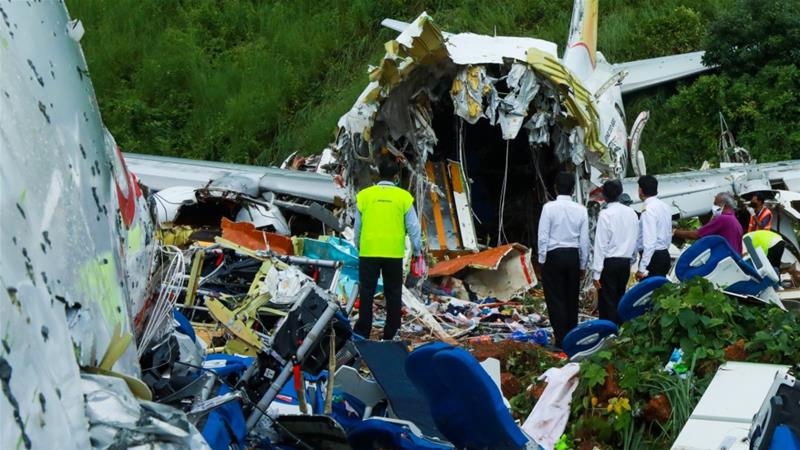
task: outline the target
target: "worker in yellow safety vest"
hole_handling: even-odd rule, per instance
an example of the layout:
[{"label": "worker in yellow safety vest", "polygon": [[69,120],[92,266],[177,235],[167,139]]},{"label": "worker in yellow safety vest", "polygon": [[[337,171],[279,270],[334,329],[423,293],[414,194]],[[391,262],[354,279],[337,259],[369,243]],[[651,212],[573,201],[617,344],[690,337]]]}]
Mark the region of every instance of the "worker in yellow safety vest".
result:
[{"label": "worker in yellow safety vest", "polygon": [[751,207],[747,209],[750,211],[751,216],[748,229],[748,233],[759,230],[771,230],[773,217],[771,212],[764,204],[766,197],[765,192],[756,192],[752,195],[750,203]]},{"label": "worker in yellow safety vest", "polygon": [[782,256],[785,249],[785,242],[780,234],[767,230],[757,230],[744,235],[745,237],[749,236],[750,237],[755,248],[761,248],[767,257],[771,266],[776,269],[776,273],[780,273],[780,265]]},{"label": "worker in yellow safety vest", "polygon": [[375,185],[364,189],[357,194],[357,209],[355,213],[355,243],[359,251],[359,272],[360,294],[359,317],[354,328],[356,333],[366,338],[370,337],[373,313],[373,301],[379,276],[383,275],[383,287],[386,306],[386,319],[383,331],[383,340],[393,339],[401,324],[403,272],[403,262],[406,233],[410,237],[415,258],[421,259],[422,248],[421,227],[413,205],[414,199],[409,192],[397,186],[400,170],[397,162],[391,157],[381,157],[378,162],[378,170],[380,181]]}]

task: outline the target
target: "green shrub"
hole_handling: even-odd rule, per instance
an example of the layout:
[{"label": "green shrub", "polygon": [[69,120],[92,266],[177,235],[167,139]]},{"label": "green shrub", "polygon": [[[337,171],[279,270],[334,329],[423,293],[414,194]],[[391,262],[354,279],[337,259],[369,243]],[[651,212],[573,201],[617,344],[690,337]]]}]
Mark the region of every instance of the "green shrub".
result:
[{"label": "green shrub", "polygon": [[643,135],[642,148],[646,155],[648,167],[663,173],[699,167],[704,160],[718,162],[717,150],[720,132],[718,113],[722,112],[739,145],[749,150],[753,158],[761,162],[800,158],[800,69],[795,65],[775,65],[769,64],[755,74],[730,75],[724,74],[714,74],[702,76],[692,83],[682,85],[674,96],[659,95],[664,102],[661,106],[645,102],[635,105],[641,108],[651,108],[653,115]]},{"label": "green shrub", "polygon": [[710,64],[720,65],[725,72],[733,74],[748,73],[758,73],[765,65],[795,65],[800,57],[800,49],[796,46],[800,39],[800,3],[795,0],[738,0],[732,8],[722,11],[718,20],[711,23],[704,44],[707,51],[704,60]]},{"label": "green shrub", "polygon": [[[573,397],[570,436],[590,440],[620,449],[642,428],[647,448],[663,448],[674,440],[718,368],[727,358],[755,362],[796,365],[800,347],[800,314],[796,311],[785,312],[773,306],[743,303],[728,297],[701,277],[680,285],[666,285],[654,293],[654,308],[649,312],[623,325],[619,337],[607,348],[582,363],[580,385]],[[660,394],[669,399],[668,421],[661,423],[648,418],[647,403]],[[685,376],[667,375],[663,370],[674,348],[682,348],[685,363],[689,370]]]}]

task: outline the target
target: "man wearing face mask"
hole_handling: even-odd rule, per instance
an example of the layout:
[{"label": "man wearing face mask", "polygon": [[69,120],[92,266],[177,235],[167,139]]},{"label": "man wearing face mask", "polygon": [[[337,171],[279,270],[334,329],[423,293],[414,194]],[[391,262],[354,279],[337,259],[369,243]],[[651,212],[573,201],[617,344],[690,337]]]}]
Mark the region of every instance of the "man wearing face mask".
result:
[{"label": "man wearing face mask", "polygon": [[689,239],[695,240],[710,235],[718,235],[724,238],[740,256],[742,253],[742,241],[743,231],[742,227],[734,213],[736,206],[736,202],[733,196],[726,192],[716,194],[711,210],[713,218],[698,230],[682,230],[678,229],[674,231],[674,236],[678,238]]},{"label": "man wearing face mask", "polygon": [[378,279],[382,273],[387,316],[383,332],[383,340],[392,340],[401,325],[403,269],[403,259],[405,251],[405,235],[409,234],[416,259],[421,258],[422,248],[421,227],[413,205],[413,197],[408,191],[396,186],[399,174],[399,166],[393,158],[385,156],[378,160],[378,170],[380,181],[375,185],[358,192],[354,230],[356,246],[359,250],[359,271],[360,295],[359,318],[354,328],[355,332],[366,338],[370,337],[372,322],[372,306]]},{"label": "man wearing face mask", "polygon": [[764,203],[766,196],[764,192],[757,192],[752,195],[750,203],[752,207],[748,208],[751,215],[751,218],[749,223],[748,232],[752,232],[760,230],[771,230],[772,222],[772,213],[769,209],[765,207]]}]

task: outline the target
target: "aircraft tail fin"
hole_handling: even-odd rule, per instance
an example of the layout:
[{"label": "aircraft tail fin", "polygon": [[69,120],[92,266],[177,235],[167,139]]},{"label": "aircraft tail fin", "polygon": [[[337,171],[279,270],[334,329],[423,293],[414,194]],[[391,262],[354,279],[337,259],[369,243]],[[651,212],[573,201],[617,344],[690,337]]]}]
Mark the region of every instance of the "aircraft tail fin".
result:
[{"label": "aircraft tail fin", "polygon": [[[567,61],[572,60],[575,65],[581,64],[586,66],[587,62],[592,67],[582,68],[585,70],[590,70],[594,68],[596,64],[597,36],[598,18],[598,0],[574,0],[574,4],[572,17],[570,25],[567,46],[564,57]],[[576,67],[572,70],[579,72],[583,72],[583,70],[574,70],[580,68]]]}]

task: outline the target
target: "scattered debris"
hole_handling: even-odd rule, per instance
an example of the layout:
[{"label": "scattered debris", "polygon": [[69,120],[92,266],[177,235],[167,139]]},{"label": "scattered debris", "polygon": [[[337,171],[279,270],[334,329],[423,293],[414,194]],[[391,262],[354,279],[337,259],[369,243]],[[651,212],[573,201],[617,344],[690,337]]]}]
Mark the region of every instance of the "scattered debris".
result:
[{"label": "scattered debris", "polygon": [[[130,159],[149,183],[140,183],[102,122],[82,77],[57,77],[43,85],[30,58],[41,42],[32,35],[9,40],[9,64],[0,64],[0,73],[15,92],[40,92],[50,106],[43,116],[42,99],[4,100],[2,178],[3,238],[0,280],[0,380],[9,408],[0,408],[2,435],[26,448],[72,447],[97,449],[148,446],[163,448],[356,448],[420,446],[427,448],[525,448],[599,444],[617,447],[646,432],[639,419],[660,424],[645,430],[658,445],[676,437],[722,360],[798,364],[798,312],[782,285],[792,282],[767,269],[756,253],[744,260],[701,240],[684,252],[675,273],[684,284],[668,283],[633,303],[634,314],[607,341],[591,329],[596,321],[584,320],[580,363],[551,346],[551,331],[531,261],[538,211],[551,196],[552,174],[567,167],[588,187],[601,176],[619,176],[625,168],[625,151],[601,134],[620,130],[606,124],[595,100],[625,76],[619,72],[590,92],[573,66],[557,59],[555,45],[539,40],[442,33],[424,13],[386,45],[387,54],[370,73],[370,84],[340,122],[336,143],[316,157],[288,157],[282,169],[203,165],[139,156]],[[359,265],[351,227],[353,195],[372,181],[372,156],[388,152],[404,162],[403,184],[412,188],[428,243],[425,256],[434,262],[427,278],[410,276],[403,288],[402,342],[371,342],[352,334],[351,324],[357,317]],[[681,183],[703,187],[689,194],[676,188],[673,204],[681,217],[698,216],[708,189],[735,184],[737,194],[776,188],[777,229],[784,237],[799,222],[796,163],[707,171],[688,181],[666,178],[666,188]],[[8,20],[36,21],[53,32],[51,67],[86,67],[76,40],[63,32],[69,18],[63,5],[42,6],[38,13],[12,3]],[[787,238],[790,268],[800,256],[797,236]],[[576,24],[592,13],[583,2],[576,2]],[[386,321],[380,297],[374,313],[376,329]],[[72,107],[85,118],[78,133],[62,132],[74,129]],[[588,58],[610,67],[592,47]]]},{"label": "scattered debris", "polygon": [[431,268],[428,275],[432,278],[447,276],[457,276],[473,289],[476,294],[482,298],[494,298],[501,302],[507,302],[513,298],[522,296],[536,284],[536,279],[530,259],[531,253],[529,249],[519,244],[509,244],[489,250],[441,262]]}]

